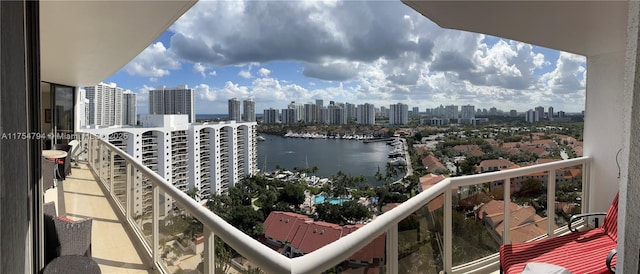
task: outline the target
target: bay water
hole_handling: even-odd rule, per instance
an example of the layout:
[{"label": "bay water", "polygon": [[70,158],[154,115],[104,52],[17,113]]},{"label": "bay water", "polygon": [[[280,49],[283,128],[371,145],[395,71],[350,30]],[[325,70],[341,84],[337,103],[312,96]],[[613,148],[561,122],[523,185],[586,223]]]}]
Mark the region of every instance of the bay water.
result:
[{"label": "bay water", "polygon": [[269,172],[275,170],[276,166],[293,171],[294,167],[307,168],[318,167],[318,172],[314,175],[328,178],[340,171],[352,176],[365,176],[367,182],[372,185],[380,185],[374,178],[379,166],[381,174],[385,172],[388,154],[393,149],[384,142],[363,143],[362,141],[337,139],[321,139],[289,138],[272,135],[260,134],[266,141],[258,141],[258,167],[261,172]]}]

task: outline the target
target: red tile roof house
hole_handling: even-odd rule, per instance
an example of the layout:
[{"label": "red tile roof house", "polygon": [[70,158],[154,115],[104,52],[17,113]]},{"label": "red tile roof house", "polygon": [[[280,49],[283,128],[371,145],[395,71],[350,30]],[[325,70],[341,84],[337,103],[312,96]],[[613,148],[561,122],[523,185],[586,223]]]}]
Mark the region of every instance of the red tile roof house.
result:
[{"label": "red tile roof house", "polygon": [[[546,233],[546,219],[536,214],[535,209],[530,206],[520,206],[510,201],[509,206],[510,213],[509,226],[510,235],[512,243],[519,243],[527,241]],[[487,227],[490,233],[499,244],[502,240],[502,235],[504,231],[504,201],[500,200],[491,200],[491,201],[479,207],[476,213],[478,220],[482,221]],[[554,225],[554,230],[558,227]]]},{"label": "red tile roof house", "polygon": [[477,168],[478,168],[478,172],[482,173],[487,172],[500,171],[500,170],[508,168],[514,165],[513,163],[508,160],[504,159],[495,159],[493,160],[485,160],[481,162]]},{"label": "red tile roof house", "polygon": [[447,169],[436,157],[431,154],[422,158],[422,163],[426,170],[432,173],[434,173],[438,170],[445,171],[447,171]]},{"label": "red tile roof house", "polygon": [[453,149],[460,153],[467,155],[471,155],[479,157],[483,156],[485,153],[480,150],[479,146],[474,144],[475,145],[457,145],[453,147]]},{"label": "red tile roof house", "polygon": [[[324,222],[317,222],[307,216],[290,212],[272,211],[264,222],[264,238],[263,243],[284,255],[290,257],[295,257],[310,253],[326,245],[331,243],[363,226],[362,224],[341,226],[336,224]],[[345,262],[338,267],[344,269],[351,267],[373,267],[366,271],[375,269],[384,262],[385,244],[385,233],[372,240],[372,242],[359,251],[354,254]]]}]

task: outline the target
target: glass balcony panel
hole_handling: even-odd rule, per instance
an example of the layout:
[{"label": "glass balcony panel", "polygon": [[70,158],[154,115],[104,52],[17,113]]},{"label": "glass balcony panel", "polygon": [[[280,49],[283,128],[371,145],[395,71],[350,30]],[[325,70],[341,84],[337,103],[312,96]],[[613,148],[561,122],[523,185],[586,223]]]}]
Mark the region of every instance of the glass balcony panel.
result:
[{"label": "glass balcony panel", "polygon": [[452,192],[452,244],[453,266],[464,264],[490,255],[498,252],[504,232],[504,212],[503,181],[486,183],[466,186],[462,186]]},{"label": "glass balcony panel", "polygon": [[166,194],[161,195],[165,205],[161,209],[159,224],[159,245],[160,263],[171,273],[204,273],[204,252],[205,240],[202,222],[189,214],[184,208],[173,202],[173,198]]},{"label": "glass balcony panel", "polygon": [[149,179],[136,169],[132,172],[134,173],[130,191],[131,195],[131,202],[130,215],[133,220],[134,228],[143,234],[144,236],[143,240],[147,246],[152,247],[152,226],[153,206],[152,201],[153,193],[152,195],[153,189],[152,184]]},{"label": "glass balcony panel", "polygon": [[355,253],[346,260],[339,264],[331,268],[327,269],[324,273],[365,273],[370,274],[385,273],[386,267],[386,258],[385,253],[386,249],[386,234],[382,234],[374,239],[367,245],[359,251]]},{"label": "glass balcony panel", "polygon": [[415,273],[437,273],[443,270],[442,258],[444,253],[443,244],[443,207],[444,201],[443,196],[439,196],[430,202],[424,207],[410,215],[398,224],[398,272],[410,274]]},{"label": "glass balcony panel", "polygon": [[113,177],[113,190],[111,190],[115,196],[119,204],[120,208],[124,209],[126,208],[127,194],[127,166],[125,160],[120,155],[116,154],[114,155],[113,172],[114,172]]},{"label": "glass balcony panel", "polygon": [[555,212],[555,224],[559,227],[566,226],[571,215],[577,214],[581,214],[581,206],[583,198],[582,189],[582,165],[579,165],[562,169],[556,170]]},{"label": "glass balcony panel", "polygon": [[215,237],[215,261],[214,265],[215,273],[244,273],[259,274],[266,273],[254,264],[242,256],[218,237]]},{"label": "glass balcony panel", "polygon": [[111,178],[111,168],[112,164],[111,159],[111,153],[109,149],[104,145],[102,145],[101,148],[101,158],[102,162],[100,170],[100,177],[103,181],[104,184],[108,191],[111,191],[111,182],[110,184]]},{"label": "glass balcony panel", "polygon": [[[511,202],[510,206],[511,216],[509,224],[510,228],[509,234],[511,243],[520,243],[530,241],[534,239],[548,234],[547,194],[549,171],[542,171],[522,176],[511,178],[510,190],[511,196]],[[496,187],[494,193],[499,196],[501,187]],[[491,185],[495,186],[496,182],[492,182]],[[505,230],[503,225],[501,229]]]}]

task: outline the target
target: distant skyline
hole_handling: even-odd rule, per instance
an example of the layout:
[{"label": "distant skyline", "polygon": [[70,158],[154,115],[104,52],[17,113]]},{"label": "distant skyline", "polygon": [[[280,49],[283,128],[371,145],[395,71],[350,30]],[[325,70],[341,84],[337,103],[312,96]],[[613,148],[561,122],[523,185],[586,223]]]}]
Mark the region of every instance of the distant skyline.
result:
[{"label": "distant skyline", "polygon": [[319,99],[357,104],[370,103],[378,107],[400,102],[423,110],[441,105],[475,105],[477,109],[494,107],[507,111],[513,109],[523,112],[536,106],[553,107],[556,111],[579,112],[584,109],[586,62],[585,57],[476,33],[443,29],[399,1],[336,1],[332,2],[306,1],[200,1],[137,57],[105,81],[137,93],[139,113],[148,113],[148,91],[158,86],[174,87],[185,84],[195,89],[196,114],[227,114],[228,99],[235,97],[241,100],[254,98],[257,114],[270,107],[283,109],[292,101],[304,103]]}]

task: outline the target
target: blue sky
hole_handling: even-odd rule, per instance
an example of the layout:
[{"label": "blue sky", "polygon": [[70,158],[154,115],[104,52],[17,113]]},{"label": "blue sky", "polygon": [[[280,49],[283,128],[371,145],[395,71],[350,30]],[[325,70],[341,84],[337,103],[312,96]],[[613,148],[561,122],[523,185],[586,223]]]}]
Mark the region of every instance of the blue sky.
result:
[{"label": "blue sky", "polygon": [[398,1],[200,1],[137,57],[106,81],[138,93],[138,113],[147,113],[148,90],[163,85],[170,87],[185,84],[195,89],[196,114],[227,113],[227,99],[235,97],[242,99],[253,98],[256,102],[256,111],[271,107],[281,109],[292,101],[304,103],[322,99],[326,102],[372,103],[379,107],[401,102],[422,109],[451,104],[461,105],[472,104],[479,108],[517,109],[522,112],[540,105],[568,112],[578,112],[584,109],[586,63],[584,57],[481,34],[442,29],[418,13]]}]

